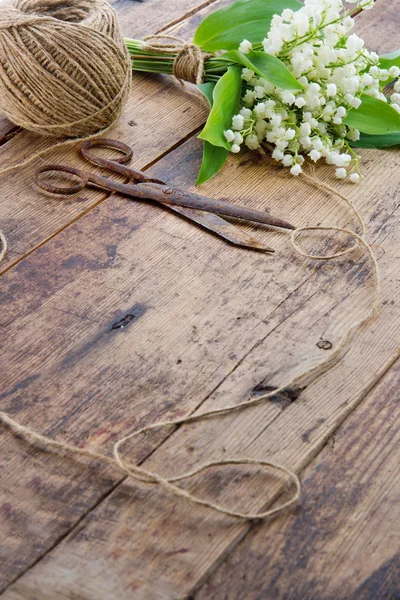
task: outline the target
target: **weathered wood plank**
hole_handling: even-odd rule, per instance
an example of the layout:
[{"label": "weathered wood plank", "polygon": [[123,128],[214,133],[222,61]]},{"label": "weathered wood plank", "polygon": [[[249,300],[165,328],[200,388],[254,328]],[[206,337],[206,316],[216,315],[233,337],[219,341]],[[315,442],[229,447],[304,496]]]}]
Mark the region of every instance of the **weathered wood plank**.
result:
[{"label": "weathered wood plank", "polygon": [[306,470],[303,477],[302,505],[297,511],[257,527],[234,551],[195,596],[196,600],[211,600],[225,598],[236,600],[261,598],[277,600],[295,597],[322,600],[373,600],[398,597],[400,590],[400,517],[398,468],[400,461],[400,431],[398,425],[400,414],[399,390],[400,380],[400,361],[395,365],[364,403],[343,425],[320,454]]},{"label": "weathered wood plank", "polygon": [[[194,589],[215,565],[246,532],[246,527],[190,506],[166,494],[130,482],[120,487],[54,552],[10,589],[16,598],[38,593],[45,599],[55,595],[61,599],[79,591],[83,598],[107,598],[111,580],[116,598],[129,594],[134,598],[183,597]],[[147,467],[166,473],[177,473],[205,460],[241,455],[272,458],[299,471],[310,461],[332,432],[362,399],[399,348],[395,307],[389,303],[396,293],[390,281],[396,271],[396,224],[400,216],[397,210],[382,227],[382,214],[377,214],[370,228],[378,230],[374,241],[384,244],[386,252],[380,259],[387,303],[380,319],[356,341],[342,363],[303,394],[298,401],[290,404],[284,399],[227,418],[183,428],[166,442],[151,457]],[[248,281],[249,265],[244,257],[245,277],[239,273],[217,300],[214,292],[214,305],[223,302],[224,331],[232,327],[230,319],[238,309],[252,312],[258,323],[250,348],[247,340],[239,345],[233,338],[230,351],[236,354],[236,367],[228,377],[222,377],[219,387],[202,406],[202,410],[244,400],[257,385],[277,385],[314,362],[322,352],[316,345],[321,336],[336,344],[344,329],[368,299],[368,291],[361,289],[349,294],[349,288],[366,281],[368,275],[365,263],[322,268],[303,286],[291,269],[300,267],[296,260],[284,275],[293,283],[292,294],[286,288],[287,301],[282,301],[276,268],[270,263],[274,276],[262,282],[262,267],[252,267],[253,284]],[[181,377],[173,365],[179,359],[193,370],[192,345],[203,347],[203,357],[197,363],[206,375],[210,348],[206,319],[214,321],[217,307],[200,309],[198,291],[195,306],[202,311],[179,326],[179,331],[187,331],[196,326],[191,345],[184,346],[174,338],[174,349],[165,345],[168,333],[160,329],[165,354],[158,355],[165,373],[159,377],[160,364],[155,363],[146,389],[139,393],[147,404],[135,403],[135,415],[148,408],[146,419],[164,418],[165,414],[152,412],[151,398],[160,406],[155,383],[161,381],[164,395],[183,399],[169,414],[196,404],[196,389],[185,389],[187,381],[195,379],[188,369]],[[270,480],[228,471],[201,477],[188,488],[205,497],[243,509],[260,509],[268,499],[268,492],[261,492]],[[369,186],[364,188],[369,209],[388,211],[391,203],[398,207],[389,174],[394,172],[390,160],[395,154],[387,152],[385,178],[391,188],[378,200],[380,182],[373,180],[374,167],[370,166]],[[94,411],[99,419],[99,403],[92,406],[85,402],[85,414],[69,416],[63,439],[73,439],[78,432],[92,431],[85,443],[89,445],[96,434]],[[138,328],[135,333],[135,350],[147,359],[146,346],[151,334],[144,340]],[[220,253],[209,265],[221,275],[227,268]],[[173,377],[179,380],[180,388],[173,389],[166,373],[168,365]],[[197,374],[195,380],[203,395],[209,388]],[[246,288],[259,293],[251,305]],[[101,433],[111,439],[105,416]],[[28,387],[29,395],[34,393],[35,383]],[[92,371],[93,363],[86,362],[86,370]],[[141,451],[136,448],[132,455],[141,457]],[[130,391],[134,399],[136,391],[133,383]],[[101,390],[96,390],[97,400],[101,400]],[[74,376],[68,379],[75,390]],[[111,430],[114,436],[121,421]],[[50,400],[47,416],[53,411]],[[67,572],[75,573],[72,582]],[[240,281],[239,296],[235,284]],[[173,319],[173,311],[168,311],[169,319]],[[57,409],[62,411],[59,397]],[[271,310],[273,297],[276,308]],[[343,274],[338,280],[337,270]]]},{"label": "weathered wood plank", "polygon": [[[114,137],[128,143],[134,150],[133,165],[143,169],[199,128],[206,118],[207,111],[201,100],[193,97],[177,81],[170,77],[142,75],[135,73],[132,94],[124,113],[116,126],[107,133],[107,137]],[[89,190],[77,198],[59,200],[45,196],[34,187],[32,180],[35,164],[0,176],[2,191],[0,202],[0,225],[9,242],[9,253],[1,266],[1,270],[18,260],[106,197],[102,192]],[[185,25],[185,35],[191,36],[197,24],[194,14],[197,7],[204,5],[195,0],[188,1],[174,0],[169,3],[167,15],[164,6],[154,0],[141,3],[129,0],[115,4],[125,34],[141,38],[172,22],[182,19],[188,13],[188,21]],[[54,142],[45,138],[41,138],[23,130],[16,138],[2,145],[0,149],[0,160],[2,168],[24,161],[34,152],[50,147]],[[45,155],[42,159],[88,168],[87,164],[77,158],[77,147],[71,148],[67,146]]]},{"label": "weathered wood plank", "polygon": [[[22,262],[4,278],[6,291],[14,296],[5,300],[2,316],[10,346],[7,367],[8,396],[2,406],[36,429],[79,443],[108,447],[117,436],[138,423],[191,411],[226,379],[211,404],[239,401],[255,380],[265,379],[265,370],[286,373],[298,365],[288,365],[287,339],[293,339],[292,354],[307,350],[306,362],[313,362],[321,351],[301,342],[301,336],[322,335],[324,318],[305,321],[295,336],[301,313],[290,317],[320,286],[331,284],[330,292],[302,311],[329,308],[344,285],[337,278],[338,267],[325,267],[310,284],[295,291],[311,274],[301,270],[301,260],[289,264],[277,256],[271,259],[235,250],[171,216],[143,205],[131,206],[114,197]],[[244,530],[222,526],[209,517],[219,536],[206,561],[196,561],[196,552],[205,551],[199,529],[208,534],[206,518],[189,530],[179,502],[166,498],[164,515],[159,515],[160,497],[134,487],[137,498],[133,510],[143,503],[143,530],[154,531],[156,521],[162,530],[164,516],[177,508],[172,527],[176,544],[197,532],[199,547],[171,556],[175,549],[158,547],[150,552],[153,561],[136,581],[146,591],[147,582],[153,577],[155,590],[161,586],[166,595],[193,588]],[[232,159],[224,173],[204,190],[214,194],[223,193],[243,202],[245,196],[253,196],[253,205],[260,208],[264,202],[284,216],[292,215],[296,222],[311,222],[328,211],[325,198],[283,177],[280,172],[251,158],[245,171],[238,161]],[[113,572],[108,568],[109,582],[118,581],[129,567],[129,586],[134,586],[132,565],[144,565],[140,557],[136,559],[128,538],[121,542],[121,528],[132,529],[131,515],[127,514],[126,493],[135,486],[120,489],[103,511],[90,517],[92,524],[99,518],[102,536],[112,535],[116,553],[122,543],[123,552]],[[362,209],[372,212],[372,206],[389,213],[397,207],[395,198],[397,154],[364,153],[377,161],[366,165],[367,181],[358,189],[349,190],[354,198],[364,193]],[[110,481],[82,489],[70,486],[81,466],[73,461],[61,461],[64,473],[60,476],[60,459],[41,454],[41,467],[47,482],[53,468],[68,491],[67,502],[72,504],[79,493],[83,515],[110,489]],[[185,186],[192,180],[200,158],[200,146],[189,144],[171,158],[165,159],[155,172]],[[255,411],[249,422],[235,419],[226,434],[241,444],[252,444],[252,436],[282,412],[278,403],[265,413]],[[345,408],[327,401],[325,407],[331,420],[295,465],[300,467],[318,450],[323,438],[357,402],[357,386],[353,403]],[[46,522],[50,515],[40,512],[43,549],[56,542],[69,529],[60,503],[51,506],[60,522],[49,533]],[[20,570],[41,554],[16,536],[14,554],[21,560]],[[23,480],[18,487],[14,481],[20,459],[14,454],[6,475],[8,489],[17,489],[17,497],[25,496]],[[76,558],[87,575],[94,564],[89,565],[80,551],[68,560],[72,570]],[[250,352],[257,344],[276,342],[277,349],[261,350],[263,362]],[[329,221],[346,222],[346,213],[329,204]],[[111,328],[127,313],[135,316],[130,327],[120,331]],[[28,512],[46,504],[37,494],[23,510],[29,523]],[[76,587],[91,597],[90,585],[77,570]],[[33,592],[37,569],[33,569],[29,580],[22,581],[20,589]],[[180,468],[187,462],[185,431],[175,455],[184,454]],[[243,382],[239,388],[236,379],[248,353],[250,357]],[[298,431],[290,433],[295,440],[311,426],[299,420]],[[185,585],[170,571],[184,566]],[[64,545],[49,565],[66,560]],[[285,237],[275,238],[273,243],[277,249],[287,248]],[[154,441],[135,451],[137,457],[145,456]],[[376,213],[371,224],[379,230],[383,215]],[[46,412],[38,413],[34,408],[47,397]],[[100,569],[109,562],[108,554],[96,559]],[[235,490],[235,496],[251,489],[251,482]],[[207,438],[199,428],[204,443],[215,430],[207,424]],[[342,269],[351,279],[358,266]],[[167,553],[170,564],[163,572],[160,566]],[[91,530],[98,554],[104,549]],[[384,180],[388,186],[384,196],[377,199]],[[393,348],[389,344],[379,356],[389,356]],[[284,321],[289,323],[287,330],[273,330]],[[194,427],[188,434],[198,447]],[[83,544],[87,528],[75,543]],[[112,592],[126,594],[125,586]],[[347,306],[344,301],[337,310],[341,313]],[[381,179],[375,178],[378,168],[382,168]],[[30,290],[29,277],[38,287]],[[282,458],[292,464],[291,453]],[[54,588],[49,587],[49,597],[54,597]],[[266,190],[265,172],[270,176]],[[275,444],[283,437],[280,429]],[[295,443],[292,452],[300,454]],[[271,450],[262,446],[263,455]]]}]

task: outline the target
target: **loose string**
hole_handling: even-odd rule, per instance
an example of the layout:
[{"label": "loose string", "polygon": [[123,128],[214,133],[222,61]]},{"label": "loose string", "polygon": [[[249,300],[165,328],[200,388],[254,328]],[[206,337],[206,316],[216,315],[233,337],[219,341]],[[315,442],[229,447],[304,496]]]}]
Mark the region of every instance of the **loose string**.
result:
[{"label": "loose string", "polygon": [[[380,281],[378,264],[371,247],[365,240],[365,224],[359,212],[350,199],[329,186],[307,175],[306,181],[339,197],[352,209],[358,220],[361,227],[361,235],[347,228],[335,226],[306,226],[293,231],[290,238],[293,249],[301,256],[309,259],[327,261],[343,256],[359,245],[365,249],[373,265],[374,277],[374,299],[371,306],[364,315],[351,325],[342,338],[334,352],[327,358],[306,370],[280,387],[255,398],[249,398],[244,402],[180,418],[147,425],[119,439],[113,446],[113,458],[94,451],[54,440],[38,433],[20,424],[4,412],[0,411],[0,420],[16,434],[47,449],[53,448],[63,452],[91,458],[117,469],[126,475],[142,482],[158,485],[167,491],[190,502],[238,519],[249,520],[263,519],[281,511],[297,502],[301,488],[298,475],[285,467],[274,462],[242,457],[236,457],[203,463],[195,469],[174,477],[167,478],[131,462],[121,455],[122,448],[129,441],[143,434],[157,429],[176,427],[202,420],[218,417],[252,407],[272,397],[296,388],[301,389],[313,382],[340,360],[345,349],[356,331],[376,314],[380,306]],[[192,477],[211,467],[243,464],[269,468],[286,475],[294,487],[294,491],[288,500],[261,513],[235,511],[197,496],[179,487],[175,483]],[[297,242],[298,236],[307,231],[326,231],[343,233],[354,239],[356,245],[330,255],[316,255],[305,252]],[[0,260],[4,257],[6,246],[4,235],[0,233],[2,244]]]},{"label": "loose string", "polygon": [[[206,60],[215,55],[203,52],[199,47],[192,43],[188,42],[177,36],[162,34],[155,34],[144,37],[146,43],[144,47],[147,51],[159,52],[160,50],[166,54],[176,55],[173,65],[173,74],[181,83],[185,81],[199,85],[203,82],[204,74],[204,65]],[[170,40],[163,44],[160,40]],[[147,43],[149,40],[156,40],[152,43]]]},{"label": "loose string", "polygon": [[32,163],[36,159],[45,155],[49,152],[61,147],[64,147],[76,144],[79,142],[88,141],[103,135],[109,131],[114,125],[114,122],[100,131],[97,132],[90,135],[86,135],[82,137],[63,140],[52,145],[48,147],[38,151],[33,154],[19,163],[15,163],[4,168],[0,169],[0,175],[2,175],[12,171],[16,169],[20,169],[25,167]]}]

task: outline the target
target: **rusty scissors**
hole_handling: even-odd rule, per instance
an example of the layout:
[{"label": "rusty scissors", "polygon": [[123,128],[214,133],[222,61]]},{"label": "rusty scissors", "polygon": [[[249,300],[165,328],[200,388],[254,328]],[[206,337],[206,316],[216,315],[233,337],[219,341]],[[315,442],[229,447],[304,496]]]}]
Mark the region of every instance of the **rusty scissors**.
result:
[{"label": "rusty scissors", "polygon": [[[145,173],[126,166],[133,156],[133,150],[125,144],[117,140],[99,138],[84,142],[81,149],[82,156],[91,163],[123,176],[129,179],[129,183],[124,183],[99,175],[85,172],[79,169],[62,165],[48,164],[38,167],[35,172],[35,182],[42,189],[50,193],[68,195],[77,193],[87,186],[118,193],[137,200],[154,201],[161,204],[219,235],[233,244],[259,250],[273,252],[273,250],[245,233],[230,223],[224,220],[221,215],[280,228],[295,229],[290,223],[274,217],[265,212],[261,212],[245,207],[233,204],[223,199],[218,200],[170,187],[164,182],[155,178],[149,178]],[[42,176],[53,171],[65,173],[77,177],[78,181],[66,186],[55,185]],[[93,152],[92,148],[106,148],[116,150],[123,155],[113,159],[106,159]]]}]

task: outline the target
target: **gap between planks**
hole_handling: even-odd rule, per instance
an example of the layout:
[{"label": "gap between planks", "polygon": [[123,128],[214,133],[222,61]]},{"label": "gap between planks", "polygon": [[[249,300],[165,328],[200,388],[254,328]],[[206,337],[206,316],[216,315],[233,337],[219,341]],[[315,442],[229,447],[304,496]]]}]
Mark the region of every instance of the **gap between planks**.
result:
[{"label": "gap between planks", "polygon": [[[60,233],[67,229],[100,205],[113,195],[113,192],[107,192],[100,199],[96,201],[80,213],[78,214],[54,232],[24,254],[19,257],[5,267],[0,272],[0,277],[7,272],[12,269],[34,252],[46,244]],[[196,129],[177,142],[139,170],[146,171],[156,164],[161,160],[184,144],[201,130],[201,127],[197,127]]]},{"label": "gap between planks", "polygon": [[[353,412],[371,390],[375,387],[385,374],[391,367],[397,359],[396,355],[394,358],[392,357],[389,362],[392,363],[387,366],[387,370],[381,374],[381,376],[372,384],[370,389],[361,397],[359,403],[346,415],[344,417],[342,422],[347,419],[349,415]],[[81,522],[85,515],[83,515],[77,522],[74,527],[71,528],[70,532],[65,533],[54,545],[45,552],[43,556],[44,556],[58,544],[65,537],[71,532],[78,527],[79,523]],[[81,215],[80,215],[75,219],[63,227],[60,231],[61,231],[77,220],[82,216],[88,212],[95,206],[97,206],[101,202],[106,198],[104,198],[98,202],[93,206],[91,207]],[[93,508],[102,502],[108,495],[113,490],[110,490],[101,497],[94,507],[88,510],[86,514],[89,514]],[[333,435],[337,428],[327,437],[325,444],[329,441],[330,437]],[[159,158],[157,158],[145,168],[149,168],[149,166],[158,162]],[[57,232],[45,240],[42,245],[47,241],[59,233]],[[169,150],[165,152],[163,156],[165,156],[173,150]],[[40,556],[35,563],[35,564],[41,560]],[[193,135],[191,134],[186,138],[188,139]],[[118,486],[120,482],[118,482],[114,488]],[[324,445],[322,445],[319,451],[320,452]],[[182,142],[176,145],[177,148]],[[34,565],[32,565],[26,570],[28,570]],[[23,574],[21,573],[19,577],[15,578],[17,579]],[[243,538],[246,534],[246,531],[243,536]],[[232,550],[234,546],[229,549]],[[232,369],[232,373],[233,371],[235,369]],[[205,401],[203,399],[202,403]],[[155,450],[153,448],[153,453]],[[319,454],[317,452],[315,455]],[[298,287],[301,287],[302,283],[301,285]],[[340,426],[341,422],[340,424],[337,426]],[[161,443],[164,443],[165,439],[164,441]],[[32,250],[29,254],[33,251]],[[309,459],[312,460],[312,458]]]},{"label": "gap between planks", "polygon": [[[341,418],[337,421],[335,425],[307,457],[297,474],[301,477],[303,473],[325,448],[337,431],[353,414],[380,383],[388,372],[400,358],[400,348],[387,361],[380,370],[375,379],[370,382],[360,394],[355,404],[350,406],[349,410],[343,413]],[[120,478],[85,511],[70,528],[65,530],[45,551],[6,585],[2,595],[15,583],[39,563],[69,536],[79,533],[82,522],[100,505],[130,477],[125,476]],[[253,524],[244,522],[242,533],[235,538],[227,548],[210,567],[195,584],[186,597],[188,598],[199,590],[213,573],[245,538],[253,528]],[[196,413],[201,407],[224,383],[237,369],[243,361],[279,327],[296,312],[300,309],[301,305],[295,307],[294,311],[287,314],[268,333],[265,337],[249,350],[246,354],[197,405],[190,414]],[[150,457],[173,437],[183,427],[178,425],[147,453],[137,464],[140,465],[147,461]],[[321,267],[317,265],[308,276],[272,311],[271,315],[285,302],[300,289],[305,286]],[[271,506],[280,499],[282,493],[278,493],[266,504],[265,509]],[[281,416],[281,411],[267,424],[267,428]],[[307,302],[318,290],[308,297],[303,304]],[[379,230],[375,233],[379,238]],[[359,265],[361,260],[354,263]]]}]

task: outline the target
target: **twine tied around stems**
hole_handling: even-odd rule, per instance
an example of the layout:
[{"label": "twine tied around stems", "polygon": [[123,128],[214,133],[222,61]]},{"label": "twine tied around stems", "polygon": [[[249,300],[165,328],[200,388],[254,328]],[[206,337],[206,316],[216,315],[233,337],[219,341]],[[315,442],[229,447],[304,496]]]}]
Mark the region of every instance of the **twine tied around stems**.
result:
[{"label": "twine tied around stems", "polygon": [[[158,53],[161,51],[165,54],[176,55],[173,66],[173,75],[181,82],[185,81],[199,85],[203,82],[204,74],[204,62],[215,54],[203,52],[199,47],[192,43],[188,42],[177,36],[162,34],[155,34],[144,37],[144,49]],[[161,40],[170,40],[163,43]],[[148,41],[155,40],[151,43]]]}]

